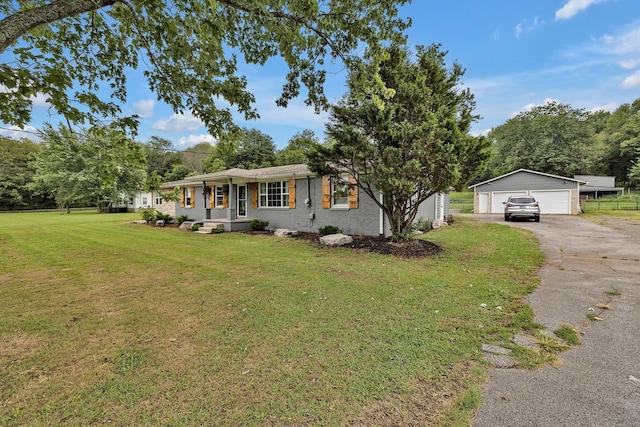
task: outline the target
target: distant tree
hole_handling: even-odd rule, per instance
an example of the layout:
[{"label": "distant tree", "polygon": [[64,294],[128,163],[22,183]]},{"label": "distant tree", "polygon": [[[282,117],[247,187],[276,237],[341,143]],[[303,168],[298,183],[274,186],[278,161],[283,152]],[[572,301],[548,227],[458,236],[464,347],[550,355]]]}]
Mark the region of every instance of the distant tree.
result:
[{"label": "distant tree", "polygon": [[130,194],[142,189],[147,167],[145,155],[142,146],[127,138],[123,132],[114,129],[94,127],[82,135],[75,133],[65,127],[55,130],[48,125],[42,133],[42,148],[36,155],[35,161],[34,188],[53,194],[58,205],[69,209],[73,206],[85,206],[103,202],[118,203],[124,200]]},{"label": "distant tree", "polygon": [[145,149],[145,153],[147,158],[148,168],[148,174],[150,175],[156,172],[160,177],[164,177],[167,173],[171,171],[175,165],[181,162],[180,154],[176,152],[171,141],[157,136],[151,136],[150,140],[143,144]]},{"label": "distant tree", "polygon": [[[398,7],[409,0],[334,0],[330,1],[220,0],[215,1],[185,0],[162,1],[158,0],[52,0],[48,1],[6,1],[0,3],[0,54],[13,47],[13,56],[4,55],[4,63],[0,63],[0,81],[7,90],[0,91],[0,121],[23,126],[30,122],[33,97],[42,93],[54,110],[64,116],[68,122],[94,125],[121,115],[120,105],[126,103],[128,70],[143,64],[149,85],[159,99],[173,107],[176,112],[191,111],[208,126],[211,134],[218,135],[234,127],[230,103],[246,120],[259,117],[253,105],[255,96],[247,90],[247,78],[238,72],[238,57],[251,64],[264,65],[270,57],[281,56],[289,69],[277,105],[286,106],[289,100],[298,96],[302,85],[307,87],[307,103],[321,110],[327,103],[323,89],[326,71],[324,63],[337,58],[347,60],[364,46],[375,48],[389,40],[400,40],[407,24],[398,17]],[[137,117],[119,117],[114,124],[123,127],[136,127]],[[100,89],[109,90],[104,96],[97,96]]]},{"label": "distant tree", "polygon": [[[435,193],[449,190],[467,176],[472,176],[486,156],[488,141],[469,136],[470,125],[478,117],[472,114],[475,104],[473,96],[468,89],[463,89],[461,79],[465,70],[456,62],[448,69],[445,62],[446,52],[440,50],[439,44],[427,47],[418,46],[415,59],[407,47],[396,47],[389,48],[387,57],[378,67],[375,61],[362,62],[352,69],[349,78],[349,93],[337,104],[332,107],[327,133],[333,143],[325,145],[315,145],[310,154],[310,168],[319,174],[339,177],[346,176],[382,208],[389,222],[393,240],[398,242],[409,239],[419,205]],[[378,76],[384,85],[379,85],[374,76]]]},{"label": "distant tree", "polygon": [[206,142],[202,142],[180,152],[182,164],[195,174],[201,174],[206,172],[205,161],[207,159],[215,152],[215,146],[212,145]]},{"label": "distant tree", "polygon": [[210,173],[221,171],[231,168],[234,163],[238,150],[238,144],[235,138],[231,135],[226,135],[224,139],[219,139],[214,148],[213,154],[204,161],[206,171]]},{"label": "distant tree", "polygon": [[593,172],[601,154],[593,149],[595,145],[593,129],[588,121],[590,114],[581,109],[576,109],[567,104],[552,101],[519,114],[502,125],[495,128],[488,135],[494,142],[495,155],[490,165],[493,175],[497,176],[520,168],[524,168],[546,173],[569,177],[575,174],[588,174]]},{"label": "distant tree", "polygon": [[236,153],[231,155],[229,167],[234,167],[248,169],[253,169],[273,166],[275,162],[275,152],[276,148],[272,138],[256,129],[243,128],[239,133],[236,142]]},{"label": "distant tree", "polygon": [[0,210],[34,209],[55,207],[55,202],[52,198],[35,195],[29,185],[32,181],[35,171],[32,164],[32,156],[40,150],[39,145],[27,139],[17,140],[5,137],[0,137]]},{"label": "distant tree", "polygon": [[181,180],[190,175],[195,175],[196,173],[180,162],[179,164],[174,165],[171,171],[166,174],[163,181],[168,181],[168,182]]},{"label": "distant tree", "polygon": [[623,184],[637,183],[637,176],[636,171],[638,160],[638,155],[640,148],[640,98],[629,104],[623,104],[610,114],[602,131],[598,136],[604,146],[603,164],[607,165],[606,174],[615,176],[617,181]]},{"label": "distant tree", "polygon": [[314,145],[320,143],[319,138],[315,136],[313,131],[307,129],[294,135],[289,141],[288,145],[284,148],[276,153],[276,159],[275,163],[278,165],[301,164],[307,162],[309,150]]}]

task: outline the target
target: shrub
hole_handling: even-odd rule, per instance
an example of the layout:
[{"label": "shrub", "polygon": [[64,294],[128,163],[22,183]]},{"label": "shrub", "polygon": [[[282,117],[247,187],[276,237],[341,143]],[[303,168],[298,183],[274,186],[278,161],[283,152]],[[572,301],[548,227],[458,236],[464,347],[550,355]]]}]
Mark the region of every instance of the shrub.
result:
[{"label": "shrub", "polygon": [[156,212],[156,221],[161,220],[163,220],[168,223],[169,222],[173,220],[173,218],[171,215],[162,213],[160,212]]},{"label": "shrub", "polygon": [[432,221],[427,220],[421,217],[418,221],[413,224],[413,229],[417,231],[426,232],[432,229]]},{"label": "shrub", "polygon": [[251,230],[260,231],[264,231],[269,224],[269,221],[257,219],[254,219],[250,221],[249,226]]},{"label": "shrub", "polygon": [[176,220],[179,226],[180,225],[186,221],[187,221],[191,220],[185,215],[179,215],[176,219]]},{"label": "shrub", "polygon": [[198,231],[201,226],[202,225],[195,223],[197,224],[193,224],[191,228],[192,231]]},{"label": "shrub", "polygon": [[138,210],[141,214],[142,215],[142,219],[149,223],[156,220],[157,218],[157,213],[154,208],[150,207],[146,207],[142,208],[138,208]]},{"label": "shrub", "polygon": [[338,234],[342,233],[342,229],[336,226],[328,225],[319,228],[319,234],[324,235],[322,236],[333,234]]}]

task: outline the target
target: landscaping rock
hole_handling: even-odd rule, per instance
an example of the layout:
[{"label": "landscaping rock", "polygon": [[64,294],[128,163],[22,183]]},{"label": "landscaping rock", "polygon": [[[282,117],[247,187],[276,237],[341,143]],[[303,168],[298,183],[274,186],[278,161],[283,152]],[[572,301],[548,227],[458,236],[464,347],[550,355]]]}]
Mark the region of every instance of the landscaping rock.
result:
[{"label": "landscaping rock", "polygon": [[349,244],[353,242],[353,237],[343,234],[333,234],[320,237],[320,242],[325,245],[330,246],[341,246]]},{"label": "landscaping rock", "polygon": [[158,227],[164,227],[166,225],[165,220],[159,220],[157,221],[156,221],[155,225]]},{"label": "landscaping rock", "polygon": [[443,226],[448,226],[448,223],[442,220],[436,219],[435,218],[432,222],[432,227],[433,229],[437,229]]},{"label": "landscaping rock", "polygon": [[275,237],[294,237],[298,236],[298,231],[294,230],[282,229],[276,229],[274,233]]},{"label": "landscaping rock", "polygon": [[190,231],[192,228],[194,222],[192,221],[184,221],[179,227],[180,230]]}]

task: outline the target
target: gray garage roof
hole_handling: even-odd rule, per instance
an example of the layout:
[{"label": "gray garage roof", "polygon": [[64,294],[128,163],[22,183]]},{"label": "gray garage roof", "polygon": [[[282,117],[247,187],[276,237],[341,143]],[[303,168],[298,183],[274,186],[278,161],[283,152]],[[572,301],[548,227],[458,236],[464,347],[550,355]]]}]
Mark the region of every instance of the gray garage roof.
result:
[{"label": "gray garage roof", "polygon": [[529,173],[549,178],[553,178],[558,179],[564,181],[568,181],[575,182],[581,184],[586,184],[586,181],[584,181],[577,179],[555,175],[540,172],[521,168],[521,169],[516,170],[498,177],[487,180],[470,186],[467,188],[475,188],[482,185],[488,184],[501,179],[523,172]]}]

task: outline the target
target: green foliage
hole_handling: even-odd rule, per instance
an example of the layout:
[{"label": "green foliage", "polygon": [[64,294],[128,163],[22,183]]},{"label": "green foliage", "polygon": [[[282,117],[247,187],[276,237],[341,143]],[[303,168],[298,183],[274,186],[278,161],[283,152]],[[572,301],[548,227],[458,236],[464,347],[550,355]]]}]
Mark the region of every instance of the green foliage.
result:
[{"label": "green foliage", "polygon": [[342,233],[342,229],[336,226],[331,225],[327,225],[319,228],[319,234],[323,236],[328,235],[334,234],[338,234]]},{"label": "green foliage", "polygon": [[564,324],[561,327],[555,330],[554,333],[557,337],[565,341],[569,345],[573,346],[581,344],[580,333],[575,327],[570,325]]},{"label": "green foliage", "polygon": [[158,213],[154,208],[150,207],[146,207],[138,208],[138,212],[140,212],[143,220],[144,220],[148,223],[153,222],[160,218],[157,217]]},{"label": "green foliage", "polygon": [[249,226],[251,230],[253,230],[262,231],[266,229],[269,224],[269,221],[257,219],[254,219],[250,221]]},{"label": "green foliage", "polygon": [[160,212],[156,211],[155,218],[156,216],[156,221],[162,220],[166,222],[169,222],[173,220],[173,216],[169,214],[167,214]]},{"label": "green foliage", "polygon": [[289,141],[288,145],[283,149],[277,152],[276,157],[276,165],[285,165],[306,163],[308,159],[308,154],[312,146],[320,143],[320,141],[311,130],[304,130],[303,132],[295,134]]},{"label": "green foliage", "polygon": [[[475,105],[473,96],[468,89],[462,89],[463,68],[455,62],[449,69],[445,61],[446,52],[440,50],[439,44],[426,47],[418,46],[415,56],[406,47],[396,46],[389,49],[386,58],[378,65],[374,59],[353,64],[349,78],[349,92],[331,111],[331,121],[326,130],[332,142],[326,145],[316,145],[311,152],[309,164],[312,170],[323,175],[340,176],[347,173],[364,192],[382,208],[390,225],[393,239],[399,241],[411,238],[411,228],[421,203],[437,192],[443,192],[466,181],[481,165],[488,156],[489,140],[469,135],[470,124],[478,118],[472,113]],[[381,192],[383,203],[379,202]]]},{"label": "green foliage", "polygon": [[192,225],[191,228],[192,231],[198,231],[201,227],[203,225],[196,223]]},{"label": "green foliage", "polygon": [[421,218],[413,224],[413,229],[417,231],[426,232],[430,231],[432,227],[432,221],[424,219],[425,218]]},{"label": "green foliage", "polygon": [[191,219],[186,215],[180,215],[176,217],[176,222],[177,220],[178,225],[180,225],[186,221],[191,221]]},{"label": "green foliage", "polygon": [[272,138],[258,130],[254,129],[243,128],[239,133],[235,142],[237,148],[230,158],[227,168],[233,168],[254,169],[273,166],[275,159],[275,145]]},{"label": "green foliage", "polygon": [[142,147],[126,137],[124,133],[111,128],[93,128],[83,134],[74,133],[64,126],[57,131],[48,125],[43,132],[41,148],[36,154],[34,162],[35,171],[33,188],[37,191],[53,194],[59,206],[69,207],[76,205],[95,205],[97,201],[118,204],[123,200],[126,194],[134,193],[142,189],[146,171],[146,160]]},{"label": "green foliage", "polygon": [[[166,2],[158,0],[128,2],[68,0],[56,3],[57,7],[27,7],[21,2],[3,2],[0,7],[4,19],[0,22],[0,53],[11,47],[14,58],[10,63],[0,64],[0,80],[8,90],[0,92],[0,121],[22,127],[30,121],[32,105],[36,94],[43,94],[54,111],[64,115],[68,122],[97,124],[102,120],[116,118],[113,125],[121,128],[136,127],[139,117],[122,115],[121,106],[127,102],[127,70],[143,64],[149,86],[159,99],[173,107],[175,112],[191,112],[208,126],[211,135],[220,135],[235,128],[231,106],[246,120],[258,118],[254,105],[255,98],[247,89],[247,78],[237,72],[238,58],[250,64],[264,65],[270,57],[281,56],[289,69],[277,105],[286,107],[289,100],[299,96],[302,84],[307,87],[306,102],[320,110],[326,107],[327,101],[323,88],[326,74],[325,64],[335,59],[347,60],[364,46],[374,49],[390,40],[399,41],[408,24],[398,17],[398,7],[408,0],[354,0],[282,2],[256,0],[218,2],[177,0]],[[16,22],[47,22],[29,31],[29,25],[16,25]]]}]

